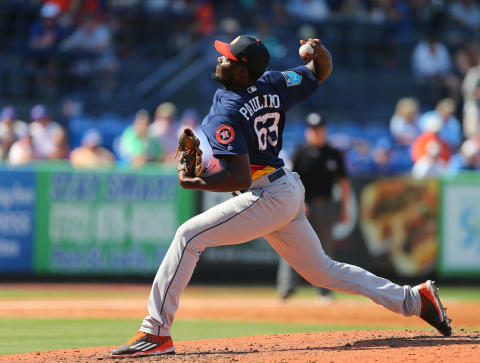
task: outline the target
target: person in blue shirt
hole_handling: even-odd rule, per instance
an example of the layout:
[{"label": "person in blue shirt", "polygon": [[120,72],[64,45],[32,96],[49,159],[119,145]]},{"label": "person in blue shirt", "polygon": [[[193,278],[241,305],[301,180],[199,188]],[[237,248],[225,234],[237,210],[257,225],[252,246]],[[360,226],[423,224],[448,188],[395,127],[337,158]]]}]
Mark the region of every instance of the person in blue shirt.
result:
[{"label": "person in blue shirt", "polygon": [[33,93],[37,92],[42,95],[46,93],[51,94],[55,94],[58,80],[58,47],[60,43],[64,38],[66,34],[65,29],[59,24],[58,19],[60,15],[60,9],[58,5],[54,3],[46,3],[41,7],[40,14],[40,18],[35,21],[31,26],[25,60],[25,69],[28,75],[29,88],[29,92]]},{"label": "person in blue shirt", "polygon": [[56,3],[45,3],[40,10],[40,18],[33,23],[30,30],[28,45],[31,50],[45,55],[54,55],[57,49],[58,44],[65,37],[65,30],[58,22],[58,18],[60,14],[60,9]]},{"label": "person in blue shirt", "polygon": [[447,142],[452,150],[457,150],[462,142],[462,133],[460,124],[457,118],[455,118],[453,114],[455,110],[455,102],[448,98],[439,101],[434,110],[424,113],[419,120],[420,130],[425,131],[427,123],[433,118],[437,118],[441,120],[442,126],[438,134],[440,138]]},{"label": "person in blue shirt", "polygon": [[270,54],[260,39],[242,34],[229,43],[215,41],[215,47],[220,54],[213,78],[223,86],[215,92],[211,109],[201,125],[215,157],[222,160],[222,170],[206,176],[187,176],[184,165],[178,164],[178,182],[183,188],[219,192],[232,192],[234,197],[192,218],[179,227],[170,247],[161,264],[154,280],[148,305],[149,315],[144,318],[139,331],[124,345],[112,350],[112,357],[134,357],[175,352],[170,332],[181,294],[189,282],[200,255],[207,247],[240,244],[262,237],[303,277],[313,285],[363,295],[393,311],[407,316],[418,315],[446,336],[451,334],[449,320],[439,300],[436,288],[431,281],[415,286],[400,286],[356,266],[334,261],[325,254],[320,241],[305,215],[305,189],[298,174],[290,171],[279,156],[285,122],[285,113],[293,106],[313,93],[332,71],[331,55],[318,39],[301,40],[300,45],[308,44],[313,52],[301,56],[308,64],[282,71],[267,71]]}]

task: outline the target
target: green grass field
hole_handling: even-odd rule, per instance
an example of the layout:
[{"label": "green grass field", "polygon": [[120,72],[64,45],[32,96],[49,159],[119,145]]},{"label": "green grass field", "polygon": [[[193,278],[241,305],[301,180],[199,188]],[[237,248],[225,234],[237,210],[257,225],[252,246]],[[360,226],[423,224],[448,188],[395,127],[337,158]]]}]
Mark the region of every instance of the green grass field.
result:
[{"label": "green grass field", "polygon": [[[96,346],[110,346],[124,343],[139,328],[140,319],[74,319],[9,317],[0,319],[0,355],[68,348],[76,348]],[[321,331],[332,331],[366,329],[404,329],[409,327],[401,326],[385,326],[335,325],[287,323],[196,320],[176,320],[171,332],[176,341],[214,338]],[[27,290],[20,288],[1,288],[0,293],[0,300],[14,300],[57,299],[73,297],[78,298],[128,298],[128,296],[138,296],[143,293],[136,291],[96,291],[77,289],[50,290]],[[186,291],[189,297],[200,296],[226,296],[275,297],[275,290],[271,287],[238,288],[234,287],[195,287]],[[480,288],[441,288],[441,298],[480,302]],[[313,298],[315,294],[314,289],[306,287],[301,289],[295,297],[299,299]],[[336,293],[337,299],[365,299],[362,297]]]},{"label": "green grass field", "polygon": [[[51,298],[71,298],[69,297],[94,298],[100,297],[109,298],[116,298],[138,296],[140,291],[134,290],[91,290],[79,288],[72,284],[72,288],[46,290],[26,289],[22,287],[12,287],[0,289],[0,300],[5,299],[29,300]],[[195,286],[187,289],[184,294],[192,297],[197,296],[201,297],[214,295],[236,297],[252,296],[259,297],[276,297],[276,291],[274,287],[268,286],[238,287],[226,286]],[[441,287],[439,290],[442,298],[476,301],[480,301],[480,287]],[[315,296],[316,292],[314,288],[307,286],[299,287],[295,294],[295,298],[311,298]],[[338,292],[334,292],[336,298],[343,299],[366,299],[361,296]],[[150,285],[145,285],[145,292],[149,292]]]}]

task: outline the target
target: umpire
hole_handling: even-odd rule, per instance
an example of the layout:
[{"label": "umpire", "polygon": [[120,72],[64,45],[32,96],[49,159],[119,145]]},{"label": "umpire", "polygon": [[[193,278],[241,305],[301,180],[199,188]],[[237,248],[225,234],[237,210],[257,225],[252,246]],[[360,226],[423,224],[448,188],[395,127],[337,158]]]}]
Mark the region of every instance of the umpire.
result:
[{"label": "umpire", "polygon": [[[299,174],[305,187],[305,213],[310,223],[316,232],[328,257],[334,258],[334,241],[332,237],[332,227],[339,221],[348,222],[347,205],[350,195],[351,187],[346,172],[342,153],[331,146],[326,142],[327,128],[326,118],[316,113],[312,113],[307,116],[306,143],[299,146],[295,151],[292,158],[293,170]],[[277,274],[277,289],[281,298],[286,299],[294,293],[300,282],[300,277],[284,260],[280,258]],[[326,302],[332,302],[332,291],[324,288],[319,288],[320,299]],[[332,194],[336,182],[341,188],[341,203],[334,202]]]}]

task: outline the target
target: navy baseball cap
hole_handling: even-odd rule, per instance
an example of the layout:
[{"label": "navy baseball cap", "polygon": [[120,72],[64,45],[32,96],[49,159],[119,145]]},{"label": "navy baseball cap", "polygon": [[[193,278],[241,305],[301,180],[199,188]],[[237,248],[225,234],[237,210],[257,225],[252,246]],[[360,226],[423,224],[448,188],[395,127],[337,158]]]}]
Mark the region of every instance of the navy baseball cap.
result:
[{"label": "navy baseball cap", "polygon": [[214,43],[216,50],[221,54],[235,61],[243,64],[248,68],[260,74],[264,73],[269,64],[270,56],[267,49],[260,39],[247,35],[240,35],[231,42],[227,43],[217,40]]}]

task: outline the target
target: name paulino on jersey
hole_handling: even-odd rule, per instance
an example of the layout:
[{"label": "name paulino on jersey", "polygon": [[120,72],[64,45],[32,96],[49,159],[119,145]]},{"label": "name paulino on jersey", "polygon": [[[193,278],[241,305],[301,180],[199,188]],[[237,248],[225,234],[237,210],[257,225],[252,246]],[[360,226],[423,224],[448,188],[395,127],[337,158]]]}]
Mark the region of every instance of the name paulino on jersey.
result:
[{"label": "name paulino on jersey", "polygon": [[266,94],[262,96],[256,96],[252,98],[241,107],[239,111],[244,117],[248,121],[250,117],[254,115],[258,111],[265,108],[274,108],[276,109],[280,108],[280,99],[278,95],[273,94]]}]

